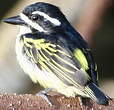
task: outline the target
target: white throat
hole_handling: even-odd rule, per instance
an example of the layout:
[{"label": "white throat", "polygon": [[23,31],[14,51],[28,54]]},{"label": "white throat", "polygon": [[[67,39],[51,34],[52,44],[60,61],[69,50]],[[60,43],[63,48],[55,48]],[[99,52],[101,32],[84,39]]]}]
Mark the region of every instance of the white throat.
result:
[{"label": "white throat", "polygon": [[28,27],[24,26],[20,26],[20,30],[18,36],[24,35],[22,34],[32,33],[31,29]]}]

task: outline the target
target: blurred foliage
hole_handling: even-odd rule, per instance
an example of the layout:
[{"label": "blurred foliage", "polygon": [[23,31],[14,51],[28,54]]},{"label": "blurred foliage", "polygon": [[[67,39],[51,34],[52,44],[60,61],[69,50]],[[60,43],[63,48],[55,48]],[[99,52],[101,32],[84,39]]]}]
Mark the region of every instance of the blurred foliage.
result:
[{"label": "blurred foliage", "polygon": [[2,18],[8,11],[9,10],[16,4],[14,3],[16,3],[20,0],[0,0],[0,21]]},{"label": "blurred foliage", "polygon": [[93,40],[94,43],[93,46],[93,50],[95,58],[96,61],[98,65],[99,75],[100,79],[107,78],[111,78],[111,79],[113,78],[114,80],[114,5],[112,8],[108,9],[106,14],[105,14],[103,18],[102,25],[97,31],[95,34],[95,36],[93,38],[94,42]]}]

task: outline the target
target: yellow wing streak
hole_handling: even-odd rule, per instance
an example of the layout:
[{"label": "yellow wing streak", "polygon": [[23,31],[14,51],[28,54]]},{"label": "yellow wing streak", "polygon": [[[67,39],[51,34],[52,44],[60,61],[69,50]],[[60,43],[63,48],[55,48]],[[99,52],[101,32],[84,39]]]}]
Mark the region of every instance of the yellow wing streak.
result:
[{"label": "yellow wing streak", "polygon": [[71,71],[59,64],[55,61],[52,59],[53,63],[63,70],[64,71],[74,74],[74,71]]},{"label": "yellow wing streak", "polygon": [[[57,74],[59,75],[60,73],[61,77],[62,77],[66,79],[67,81],[71,82],[71,85],[73,81],[74,85],[79,86],[79,84],[78,84],[69,77],[64,71],[65,70],[63,70],[59,68],[56,67],[58,66],[56,66],[52,63],[49,61],[50,62],[45,61],[45,62],[47,65],[51,65],[51,66],[55,71],[56,69]],[[53,72],[51,71],[50,71],[48,67],[41,61],[40,62],[40,63],[43,67],[44,69],[50,72]]]},{"label": "yellow wing streak", "polygon": [[75,49],[74,51],[74,55],[76,58],[77,60],[78,58],[78,62],[79,61],[81,65],[84,70],[88,70],[89,69],[88,64],[88,63],[85,56],[81,50],[79,49]]},{"label": "yellow wing streak", "polygon": [[79,87],[81,86],[77,83],[75,82],[77,81],[75,81],[62,70],[53,64],[52,63],[48,63],[52,66],[50,67],[54,67],[56,71],[57,69],[58,73],[56,74],[60,75],[59,74],[69,82],[69,83]]},{"label": "yellow wing streak", "polygon": [[43,56],[46,61],[47,61],[51,60],[40,50],[40,52],[42,56],[42,58]]},{"label": "yellow wing streak", "polygon": [[58,47],[62,50],[57,49],[59,50],[56,50],[62,54],[66,55],[66,56],[71,58],[72,57],[68,54],[62,51],[63,50],[65,50],[59,45],[56,46]]},{"label": "yellow wing streak", "polygon": [[31,54],[25,46],[25,51],[28,56],[31,57]]},{"label": "yellow wing streak", "polygon": [[46,65],[42,60],[39,60],[39,62],[41,65],[42,69],[48,71],[49,73],[53,73],[52,72]]},{"label": "yellow wing streak", "polygon": [[77,70],[77,68],[66,60],[65,60],[58,55],[56,54],[53,55],[58,58],[58,59],[72,67]]}]

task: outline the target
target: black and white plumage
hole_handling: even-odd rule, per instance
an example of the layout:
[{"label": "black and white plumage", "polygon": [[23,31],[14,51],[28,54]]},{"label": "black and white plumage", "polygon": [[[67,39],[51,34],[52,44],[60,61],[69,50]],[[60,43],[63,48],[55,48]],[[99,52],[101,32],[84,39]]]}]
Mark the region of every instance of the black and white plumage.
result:
[{"label": "black and white plumage", "polygon": [[17,58],[21,66],[25,72],[26,73],[30,76],[33,81],[37,83],[38,82],[45,88],[52,88],[56,91],[63,94],[68,97],[70,96],[74,97],[77,95],[79,95],[83,97],[89,97],[93,100],[100,104],[105,104],[109,101],[108,100],[107,96],[99,89],[98,85],[97,76],[97,70],[96,65],[93,59],[90,49],[79,33],[73,28],[62,13],[59,8],[53,5],[47,3],[39,2],[37,3],[36,3],[26,7],[19,16],[14,17],[6,19],[5,22],[9,23],[14,24],[20,25],[20,32],[18,36],[17,37],[16,44],[16,48]]}]

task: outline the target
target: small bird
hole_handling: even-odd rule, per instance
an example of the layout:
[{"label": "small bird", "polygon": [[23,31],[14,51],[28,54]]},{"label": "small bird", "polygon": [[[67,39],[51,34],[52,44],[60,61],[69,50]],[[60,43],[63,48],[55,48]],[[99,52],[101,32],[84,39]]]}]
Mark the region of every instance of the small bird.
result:
[{"label": "small bird", "polygon": [[25,73],[29,75],[33,82],[38,83],[45,88],[51,88],[55,91],[66,96],[67,97],[73,97],[78,96],[91,98],[91,99],[99,104],[103,104],[104,105],[108,103],[108,96],[104,94],[101,90],[98,85],[98,81],[97,68],[96,63],[95,63],[89,47],[85,40],[82,37],[71,25],[68,21],[65,16],[60,10],[58,7],[51,4],[42,2],[37,2],[39,3],[35,3],[28,6],[17,16],[12,17],[4,19],[4,22],[20,26],[20,31],[16,39],[16,49],[17,59],[20,65],[23,69]]}]

